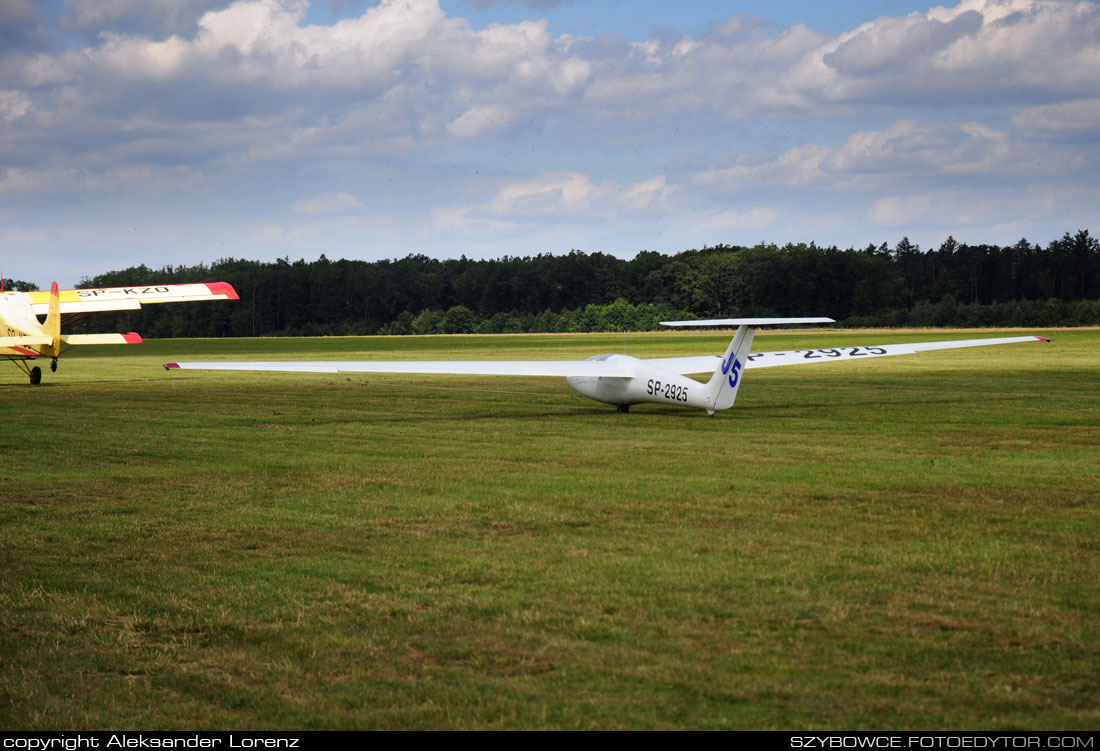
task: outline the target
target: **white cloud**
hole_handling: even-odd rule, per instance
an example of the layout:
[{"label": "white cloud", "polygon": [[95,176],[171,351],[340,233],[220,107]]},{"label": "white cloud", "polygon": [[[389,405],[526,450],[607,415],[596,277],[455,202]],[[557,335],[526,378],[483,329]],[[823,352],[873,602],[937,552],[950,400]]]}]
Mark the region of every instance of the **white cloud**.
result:
[{"label": "white cloud", "polygon": [[344,19],[330,26],[304,25],[308,4],[305,0],[243,0],[202,14],[194,37],[175,35],[162,40],[111,33],[100,46],[82,50],[79,56],[65,57],[74,76],[85,63],[104,66],[120,78],[155,80],[186,75],[191,80],[226,83],[249,82],[277,91],[307,87],[357,87],[376,94],[411,77],[506,84],[522,89],[566,95],[587,78],[587,64],[558,53],[544,21],[491,26],[476,32],[462,19],[447,18],[435,0],[383,0],[357,18]]},{"label": "white cloud", "polygon": [[980,33],[983,25],[983,14],[976,10],[969,10],[945,20],[915,13],[903,18],[880,18],[873,22],[865,24],[855,31],[842,36],[822,58],[833,71],[855,77],[879,75],[889,71],[917,67],[929,56],[935,56]]},{"label": "white cloud", "polygon": [[1007,186],[978,193],[948,188],[884,196],[869,204],[865,217],[858,218],[870,225],[910,233],[917,227],[926,235],[937,236],[941,239],[952,233],[957,239],[969,238],[971,242],[990,243],[1011,243],[1025,236],[1034,241],[1044,242],[1080,228],[1095,229],[1096,190],[1091,188],[1051,183],[1027,185],[1021,188]]},{"label": "white cloud", "polygon": [[[1094,97],[1100,94],[1100,6],[1092,2],[1063,2],[1059,0],[966,0],[954,8],[939,8],[898,18],[882,17],[834,37],[797,25],[769,34],[767,27],[745,23],[745,31],[727,36],[717,33],[668,45],[654,39],[634,46],[635,54],[597,62],[586,96],[594,105],[614,108],[617,116],[657,116],[689,109],[709,109],[735,119],[796,112],[839,113],[856,104],[921,106],[951,102],[1032,103],[1038,98]],[[740,17],[735,16],[727,23],[737,30]],[[651,106],[636,107],[640,97]]]},{"label": "white cloud", "polygon": [[307,226],[290,226],[274,223],[262,223],[251,228],[249,238],[253,242],[264,245],[270,245],[278,247],[295,246],[307,241],[316,236],[319,228]]},{"label": "white cloud", "polygon": [[769,185],[782,185],[788,187],[800,187],[821,182],[826,177],[821,163],[835,152],[823,146],[809,144],[790,148],[770,162],[760,162],[744,159],[730,167],[710,169],[696,175],[694,181],[700,185],[726,188],[732,190],[751,189]]},{"label": "white cloud", "polygon": [[434,232],[440,234],[457,233],[466,236],[472,236],[483,237],[515,232],[520,226],[517,222],[499,219],[477,214],[470,206],[442,206],[432,209],[430,217],[431,226]]},{"label": "white cloud", "polygon": [[31,100],[24,92],[18,91],[8,91],[0,90],[0,117],[8,121],[12,121],[23,117],[31,108]]},{"label": "white cloud", "polygon": [[78,30],[93,38],[104,31],[144,34],[157,38],[191,33],[200,17],[209,10],[223,8],[230,4],[231,0],[66,0],[67,11],[58,21],[63,28]]},{"label": "white cloud", "polygon": [[571,172],[563,172],[545,175],[508,185],[501,189],[491,203],[491,211],[498,215],[518,215],[574,213],[588,209],[597,190],[587,175]]},{"label": "white cloud", "polygon": [[322,215],[343,214],[355,211],[362,206],[361,202],[347,193],[341,192],[327,192],[311,198],[298,201],[292,205],[292,210],[296,213],[306,215]]},{"label": "white cloud", "polygon": [[946,125],[921,123],[906,118],[880,131],[862,131],[854,133],[840,147],[806,144],[790,148],[769,161],[741,160],[729,167],[706,170],[694,176],[697,184],[733,190],[747,190],[769,186],[858,191],[880,191],[885,185],[923,184],[962,179],[997,185],[1006,178],[1024,179],[1070,177],[1088,167],[1088,161],[1076,151],[1059,149],[1014,138],[1008,133],[974,122]]},{"label": "white cloud", "polygon": [[[588,82],[592,65],[569,52],[569,39],[552,39],[545,20],[493,25],[474,31],[464,19],[446,17],[436,0],[383,0],[358,16],[327,25],[307,24],[305,0],[243,0],[217,4],[198,18],[190,30],[161,37],[111,30],[102,31],[89,46],[55,53],[0,56],[0,117],[8,119],[33,111],[37,123],[50,128],[25,131],[24,140],[50,144],[51,151],[68,150],[70,160],[85,154],[93,132],[103,141],[124,141],[144,128],[173,132],[181,145],[202,138],[228,144],[235,138],[237,155],[305,153],[313,146],[383,150],[429,148],[449,139],[464,140],[510,128],[522,113],[525,122],[563,107]],[[127,0],[100,5],[81,3],[72,11],[88,25],[98,16],[121,17],[138,7]],[[234,135],[242,126],[260,142],[259,148]],[[275,125],[262,134],[255,124],[261,121]]]},{"label": "white cloud", "polygon": [[998,224],[1005,216],[1038,218],[1049,214],[1055,205],[1055,193],[1046,189],[1031,189],[1021,193],[999,190],[980,195],[956,189],[945,189],[879,198],[872,203],[866,217],[874,225],[901,229],[917,226],[943,228],[947,231],[957,231],[963,228]]},{"label": "white cloud", "polygon": [[625,186],[609,179],[596,184],[585,174],[573,172],[558,172],[508,184],[499,191],[487,208],[494,214],[502,216],[515,215],[565,215],[582,213],[599,216],[625,215],[667,211],[677,188],[668,184],[663,175]]},{"label": "white cloud", "polygon": [[575,172],[553,172],[503,184],[491,199],[480,203],[436,206],[431,213],[431,225],[435,234],[460,233],[464,236],[545,233],[548,224],[557,228],[554,234],[564,237],[570,232],[586,236],[591,234],[591,227],[611,224],[622,218],[637,223],[661,222],[678,215],[680,207],[677,201],[679,187],[669,184],[665,175],[627,184],[606,180],[596,183],[586,174]]},{"label": "white cloud", "polygon": [[[55,129],[26,136],[78,151],[98,124],[121,141],[136,120],[175,130],[191,120],[233,128],[246,120],[298,113],[296,122],[284,116],[283,151],[325,135],[416,150],[513,130],[518,123],[553,140],[559,121],[587,139],[601,138],[609,145],[657,138],[663,124],[710,112],[732,119],[852,113],[856,107],[900,104],[917,110],[928,103],[975,101],[1035,106],[1038,96],[1064,103],[1100,97],[1100,5],[1049,0],[968,0],[955,7],[872,21],[841,35],[825,35],[800,25],[776,30],[752,16],[733,16],[700,37],[660,37],[638,45],[552,36],[545,20],[493,25],[475,31],[465,20],[446,16],[436,0],[383,0],[359,15],[328,25],[308,24],[306,0],[192,1],[175,22],[147,27],[177,30],[165,37],[121,27],[98,34],[94,44],[60,52],[9,56],[0,72],[7,99],[0,101],[0,117],[29,112]],[[99,3],[75,2],[72,16],[89,28],[133,15],[142,4],[127,0]],[[359,120],[367,131],[340,133],[340,124]],[[163,17],[171,5],[159,0],[148,11]]]},{"label": "white cloud", "polygon": [[615,199],[618,204],[624,211],[638,213],[663,212],[669,208],[678,187],[668,184],[666,177],[662,175],[630,185],[619,191]]},{"label": "white cloud", "polygon": [[1062,2],[1058,0],[967,0],[952,8],[934,8],[926,14],[915,13],[901,19],[883,17],[840,36],[817,53],[832,75],[825,93],[830,101],[881,101],[917,103],[955,101],[1022,101],[1038,95],[1087,96],[1100,92],[1100,57],[1097,53],[1097,41],[1100,36],[1100,7],[1090,2]]},{"label": "white cloud", "polygon": [[781,217],[783,212],[779,207],[771,206],[754,206],[745,208],[720,210],[710,214],[697,217],[694,224],[706,232],[733,234],[738,237],[743,237],[743,232],[757,232],[773,226]]},{"label": "white cloud", "polygon": [[1095,141],[1100,140],[1100,97],[1076,101],[1070,101],[1057,104],[1026,108],[1012,117],[1012,125],[1026,137],[1037,139],[1045,138]]},{"label": "white cloud", "polygon": [[485,133],[506,128],[515,121],[515,113],[507,107],[500,105],[473,106],[446,125],[446,129],[448,133],[456,138],[465,139],[476,137]]},{"label": "white cloud", "polygon": [[144,196],[202,190],[204,186],[204,176],[189,168],[176,166],[158,167],[147,165],[114,165],[102,170],[91,170],[58,164],[29,169],[13,166],[0,168],[0,195],[13,196],[22,199],[30,199],[79,195],[86,199],[115,195]]}]

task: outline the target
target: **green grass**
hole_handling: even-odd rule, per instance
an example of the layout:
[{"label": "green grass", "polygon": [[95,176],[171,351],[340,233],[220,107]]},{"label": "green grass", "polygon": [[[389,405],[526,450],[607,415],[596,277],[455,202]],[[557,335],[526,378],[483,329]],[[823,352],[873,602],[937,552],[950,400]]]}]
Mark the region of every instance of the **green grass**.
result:
[{"label": "green grass", "polygon": [[[571,358],[609,351],[662,357],[722,351],[729,334],[673,332],[663,334],[150,341],[141,346],[75,349],[39,388],[8,365],[0,392],[0,728],[397,728],[1096,729],[1100,722],[1100,330],[1054,331],[1054,342],[938,352],[882,360],[748,371],[736,407],[711,419],[700,410],[641,404],[627,414],[577,396],[558,379],[165,372],[158,365],[174,359]],[[759,334],[757,350],[1001,335],[990,331],[795,332]]]}]

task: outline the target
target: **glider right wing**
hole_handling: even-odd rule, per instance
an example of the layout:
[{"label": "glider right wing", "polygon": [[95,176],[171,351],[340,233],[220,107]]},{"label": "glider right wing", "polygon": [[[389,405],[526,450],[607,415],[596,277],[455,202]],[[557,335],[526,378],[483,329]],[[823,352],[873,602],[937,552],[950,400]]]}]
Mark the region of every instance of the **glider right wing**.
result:
[{"label": "glider right wing", "polygon": [[[907,343],[870,346],[846,346],[831,348],[755,353],[749,355],[744,368],[754,368],[810,364],[918,353],[928,351],[1038,341],[1051,341],[1047,338],[1038,336],[1008,337]],[[721,357],[715,355],[652,359],[647,361],[677,373],[684,374],[711,372]]]}]

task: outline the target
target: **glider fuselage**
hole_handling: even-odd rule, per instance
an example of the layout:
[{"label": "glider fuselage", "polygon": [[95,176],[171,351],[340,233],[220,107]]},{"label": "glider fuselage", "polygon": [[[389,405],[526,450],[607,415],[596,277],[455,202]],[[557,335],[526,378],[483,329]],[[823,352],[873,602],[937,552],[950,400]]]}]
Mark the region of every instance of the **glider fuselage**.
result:
[{"label": "glider fuselage", "polygon": [[618,365],[624,372],[624,376],[566,376],[567,384],[583,396],[605,403],[622,407],[642,403],[656,403],[695,407],[709,410],[713,410],[713,394],[709,393],[704,383],[628,355],[614,354],[604,354],[588,358],[588,361],[607,361]]}]

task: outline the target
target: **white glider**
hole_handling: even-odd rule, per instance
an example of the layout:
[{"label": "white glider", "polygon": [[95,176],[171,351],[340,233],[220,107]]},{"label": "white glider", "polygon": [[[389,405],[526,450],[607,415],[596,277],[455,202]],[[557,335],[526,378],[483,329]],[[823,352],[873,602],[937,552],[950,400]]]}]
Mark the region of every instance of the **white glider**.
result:
[{"label": "white glider", "polygon": [[[737,326],[737,330],[724,355],[645,359],[619,354],[601,354],[579,361],[271,361],[165,363],[164,369],[229,370],[323,373],[403,373],[465,375],[564,376],[568,385],[584,396],[618,407],[624,413],[631,405],[641,403],[673,404],[701,408],[711,414],[732,407],[745,369],[789,365],[801,365],[915,353],[933,350],[1051,340],[1037,336],[1009,337],[815,349],[749,354],[756,327],[792,324],[833,323],[831,318],[745,318],[660,322],[667,326]],[[686,376],[690,374],[714,371],[706,384]]]}]

